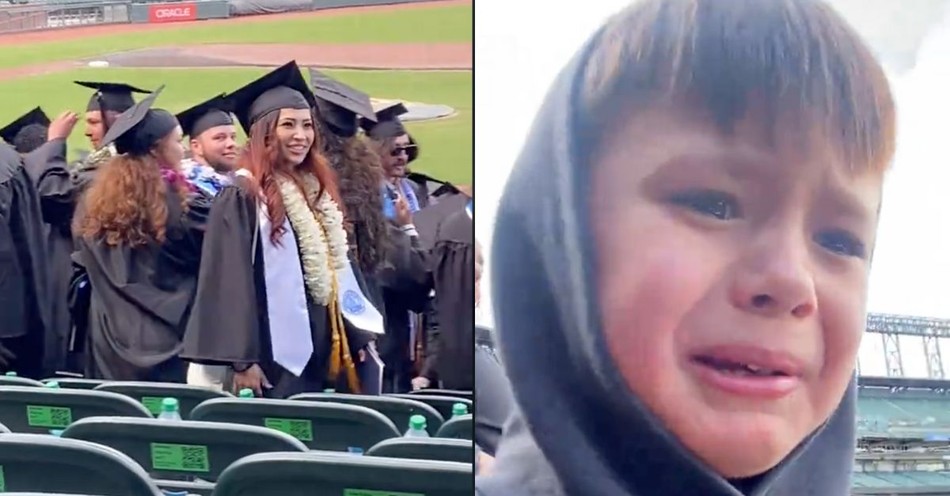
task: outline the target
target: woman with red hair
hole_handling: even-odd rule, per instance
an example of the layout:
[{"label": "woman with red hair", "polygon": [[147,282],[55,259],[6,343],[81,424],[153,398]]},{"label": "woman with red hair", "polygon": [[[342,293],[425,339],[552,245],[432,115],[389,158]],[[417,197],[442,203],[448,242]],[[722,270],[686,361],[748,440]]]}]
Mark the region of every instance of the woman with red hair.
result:
[{"label": "woman with red hair", "polygon": [[279,397],[327,388],[357,393],[362,390],[356,363],[382,326],[382,318],[364,295],[362,277],[348,256],[347,236],[333,172],[324,157],[312,116],[313,96],[297,65],[293,61],[228,96],[249,139],[241,155],[236,182],[220,191],[210,214],[193,313],[187,328],[183,357],[194,363],[231,366],[231,390],[252,389],[260,396]]},{"label": "woman with red hair", "polygon": [[74,219],[74,231],[78,246],[74,257],[88,275],[90,290],[87,317],[75,325],[87,331],[86,376],[108,380],[185,382],[186,364],[180,360],[181,340],[195,286],[201,251],[201,237],[207,213],[207,199],[191,190],[178,169],[184,154],[181,129],[176,118],[165,110],[151,108],[160,89],[119,116],[104,138],[102,146],[114,144],[117,154],[101,168],[85,194]]}]

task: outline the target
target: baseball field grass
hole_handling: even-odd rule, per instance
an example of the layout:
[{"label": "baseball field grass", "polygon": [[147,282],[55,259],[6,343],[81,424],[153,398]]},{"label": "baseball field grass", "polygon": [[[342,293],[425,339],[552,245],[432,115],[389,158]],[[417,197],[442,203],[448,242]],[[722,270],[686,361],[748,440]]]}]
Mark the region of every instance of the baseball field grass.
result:
[{"label": "baseball field grass", "polygon": [[[228,27],[227,23],[215,25],[187,24],[166,31],[88,38],[66,42],[41,43],[0,51],[0,67],[14,67],[52,60],[66,60],[136,48],[201,43],[305,43],[471,42],[471,6],[444,6],[399,11],[272,21],[264,20]],[[337,70],[328,73],[378,98],[449,105],[458,111],[454,116],[438,120],[409,123],[408,128],[421,146],[420,156],[413,169],[460,184],[471,184],[473,160],[473,80],[471,71]],[[83,113],[90,92],[72,83],[76,80],[122,81],[147,89],[153,89],[164,83],[166,88],[157,105],[174,112],[183,110],[213,95],[234,90],[267,71],[263,68],[142,69],[120,68],[80,68],[49,74],[0,80],[0,126],[39,105],[52,117],[66,109]],[[89,147],[80,123],[69,142],[71,150],[81,150]]]},{"label": "baseball field grass", "polygon": [[160,46],[200,44],[313,43],[426,43],[471,42],[473,38],[472,6],[436,6],[403,10],[356,13],[322,17],[268,20],[265,16],[253,22],[217,23],[186,23],[176,27],[154,31],[146,30],[134,34],[102,35],[70,40],[37,43],[0,50],[0,69],[56,61],[81,59],[107,53]]}]

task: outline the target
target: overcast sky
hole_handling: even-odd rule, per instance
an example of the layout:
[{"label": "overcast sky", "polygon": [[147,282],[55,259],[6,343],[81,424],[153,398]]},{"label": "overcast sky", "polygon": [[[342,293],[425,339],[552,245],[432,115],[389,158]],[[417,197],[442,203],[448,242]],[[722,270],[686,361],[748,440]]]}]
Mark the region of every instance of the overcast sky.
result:
[{"label": "overcast sky", "polygon": [[[875,41],[902,46],[877,47],[902,58],[887,65],[898,104],[899,128],[898,150],[895,165],[885,184],[885,196],[869,296],[869,311],[950,318],[950,160],[944,146],[950,139],[950,127],[943,116],[950,115],[950,16],[945,14],[941,0],[926,2],[932,11],[906,21],[907,34],[879,31],[895,24],[872,22],[881,17],[894,15],[883,6],[876,17],[869,5],[885,6],[894,2],[862,1],[861,18],[851,19],[870,29]],[[586,0],[582,2],[544,2],[542,18],[536,0],[478,0],[475,9],[475,90],[476,94],[475,145],[475,171],[478,188],[476,235],[485,246],[490,246],[495,209],[506,178],[541,101],[556,74],[596,27],[609,15],[628,4],[629,0]],[[884,375],[884,364],[880,335],[869,334],[861,350],[862,373]],[[902,346],[906,375],[924,376],[926,369],[919,339],[903,339]],[[483,292],[486,301],[478,314],[481,321],[490,325],[489,277]],[[942,343],[943,356],[950,356],[950,345]],[[900,1],[904,10],[916,3]],[[850,0],[841,0],[847,14]],[[920,18],[934,19],[922,25]],[[537,22],[523,21],[535,17]]]}]

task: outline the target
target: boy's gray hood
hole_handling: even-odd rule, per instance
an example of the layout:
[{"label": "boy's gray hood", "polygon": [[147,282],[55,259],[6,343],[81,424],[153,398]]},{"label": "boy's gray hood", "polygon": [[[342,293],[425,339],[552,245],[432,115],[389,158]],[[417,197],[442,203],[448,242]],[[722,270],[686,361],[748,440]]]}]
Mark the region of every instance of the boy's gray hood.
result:
[{"label": "boy's gray hood", "polygon": [[843,496],[849,494],[855,447],[855,385],[853,381],[833,417],[776,468],[751,483],[741,492],[703,465],[676,440],[628,389],[609,356],[597,310],[592,234],[587,223],[588,171],[583,146],[590,142],[577,103],[589,42],[558,77],[538,116],[510,178],[497,213],[492,262],[492,296],[502,355],[518,405],[518,411],[509,421],[490,476],[477,478],[476,491],[483,496],[555,495],[590,496],[656,495],[721,496],[749,495],[788,496]]}]

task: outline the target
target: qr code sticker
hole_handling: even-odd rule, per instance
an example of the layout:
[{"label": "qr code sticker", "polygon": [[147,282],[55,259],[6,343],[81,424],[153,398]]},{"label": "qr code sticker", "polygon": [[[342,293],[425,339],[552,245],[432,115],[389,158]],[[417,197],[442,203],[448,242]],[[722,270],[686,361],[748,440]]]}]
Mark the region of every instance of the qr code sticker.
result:
[{"label": "qr code sticker", "polygon": [[67,408],[52,408],[50,417],[51,421],[51,424],[58,427],[65,427],[70,425],[72,420],[71,417],[71,410]]},{"label": "qr code sticker", "polygon": [[312,423],[307,420],[292,420],[289,425],[289,434],[298,439],[306,441],[310,441],[313,439],[312,430]]},{"label": "qr code sticker", "polygon": [[183,470],[192,471],[208,471],[207,450],[204,446],[182,446],[182,466]]}]

